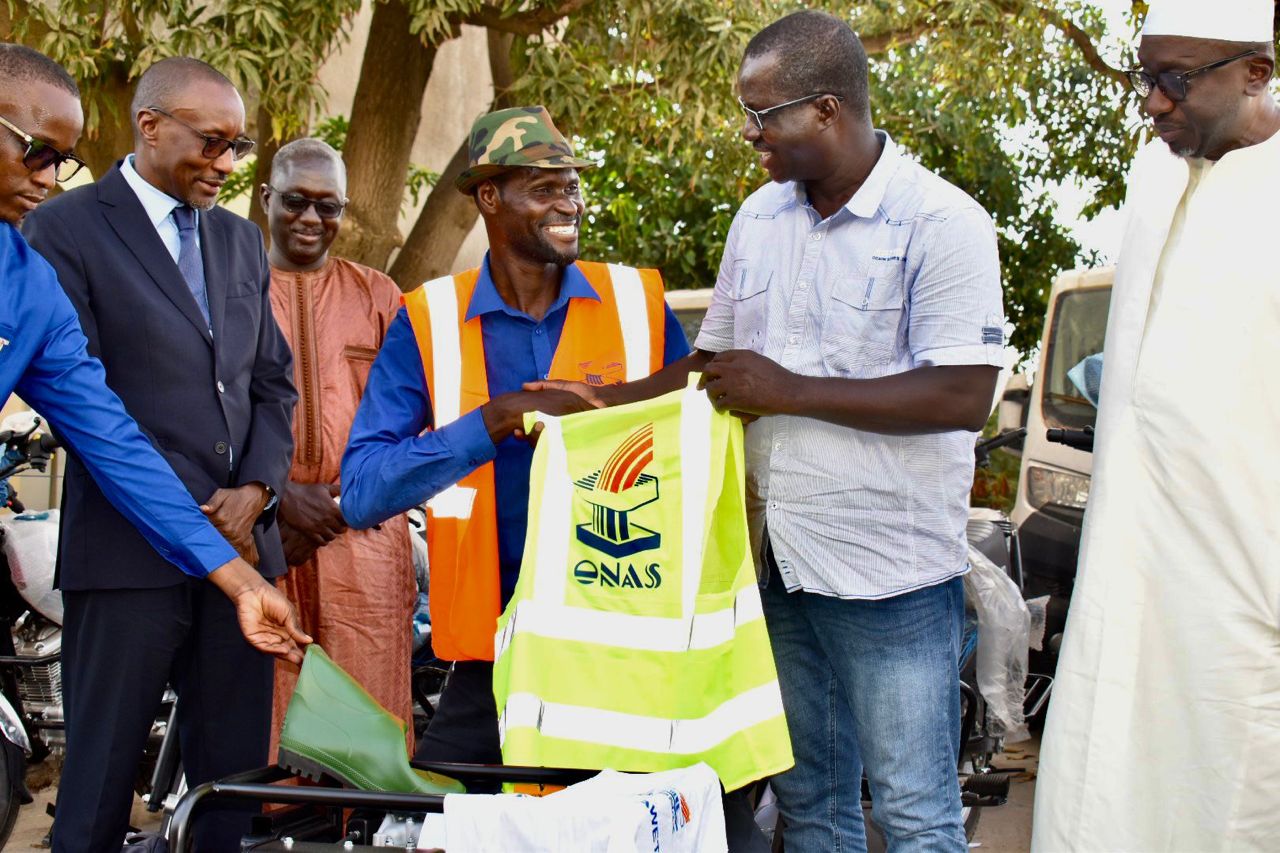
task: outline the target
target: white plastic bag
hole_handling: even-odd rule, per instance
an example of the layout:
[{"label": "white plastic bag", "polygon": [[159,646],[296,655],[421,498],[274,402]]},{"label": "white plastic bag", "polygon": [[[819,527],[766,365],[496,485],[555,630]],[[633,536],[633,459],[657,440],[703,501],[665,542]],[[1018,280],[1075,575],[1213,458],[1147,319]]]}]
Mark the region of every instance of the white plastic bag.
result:
[{"label": "white plastic bag", "polygon": [[1003,737],[1007,742],[1017,742],[1029,738],[1023,711],[1030,639],[1031,615],[1018,587],[1003,570],[971,546],[968,553],[971,571],[964,576],[965,591],[977,614],[979,623],[976,662],[978,689],[987,704],[988,725],[992,734]]},{"label": "white plastic bag", "polygon": [[[596,853],[632,853],[636,851],[658,851],[662,853],[721,853],[728,850],[718,775],[707,764],[701,763],[688,768],[647,774],[628,774],[607,770],[590,779],[544,797],[513,795],[446,795],[444,808],[445,850],[449,853],[486,853],[490,851],[523,851],[527,853],[557,853],[568,850]],[[417,849],[430,849],[439,842],[427,840],[425,831]]]},{"label": "white plastic bag", "polygon": [[15,586],[28,604],[47,618],[61,625],[63,617],[63,605],[61,592],[53,588],[57,553],[60,516],[58,509],[45,512],[20,515],[0,519],[5,531],[4,550]]}]

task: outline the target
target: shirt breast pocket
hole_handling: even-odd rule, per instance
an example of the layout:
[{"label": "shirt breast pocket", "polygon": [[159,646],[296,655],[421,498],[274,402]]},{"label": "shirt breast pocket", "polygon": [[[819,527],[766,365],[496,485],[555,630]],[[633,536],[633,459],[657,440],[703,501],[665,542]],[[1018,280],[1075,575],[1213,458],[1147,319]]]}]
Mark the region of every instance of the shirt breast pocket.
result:
[{"label": "shirt breast pocket", "polygon": [[766,336],[768,289],[774,274],[772,269],[742,263],[734,266],[732,291],[734,330],[734,347],[762,352]]},{"label": "shirt breast pocket", "polygon": [[362,398],[368,379],[369,373],[378,353],[376,348],[358,345],[346,345],[343,351],[343,355],[350,373],[352,385],[356,390],[356,399]]},{"label": "shirt breast pocket", "polygon": [[836,280],[831,291],[831,298],[823,317],[821,340],[823,360],[832,375],[860,378],[882,376],[894,360],[903,334],[902,326],[906,304],[901,260],[883,261],[873,261],[871,274],[847,274]]}]

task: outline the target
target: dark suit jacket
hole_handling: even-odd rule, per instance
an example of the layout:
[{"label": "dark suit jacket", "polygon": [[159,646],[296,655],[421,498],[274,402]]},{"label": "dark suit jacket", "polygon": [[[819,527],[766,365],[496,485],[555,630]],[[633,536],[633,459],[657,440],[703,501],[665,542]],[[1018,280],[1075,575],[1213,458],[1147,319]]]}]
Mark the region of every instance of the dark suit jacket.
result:
[{"label": "dark suit jacket", "polygon": [[[178,268],[117,165],[95,184],[64,192],[27,216],[22,230],[33,247],[49,260],[78,312],[92,353],[104,362],[108,383],[200,504],[217,489],[258,481],[282,494],[292,455],[291,416],[295,401],[290,352],[274,320],[269,301],[269,267],[258,227],[219,207],[200,213],[200,234],[213,338]],[[107,500],[79,461],[71,455],[64,482],[58,576],[62,589],[153,588],[183,583],[183,573],[159,555]],[[254,531],[262,574],[272,578],[287,570],[273,513],[265,513]]]}]

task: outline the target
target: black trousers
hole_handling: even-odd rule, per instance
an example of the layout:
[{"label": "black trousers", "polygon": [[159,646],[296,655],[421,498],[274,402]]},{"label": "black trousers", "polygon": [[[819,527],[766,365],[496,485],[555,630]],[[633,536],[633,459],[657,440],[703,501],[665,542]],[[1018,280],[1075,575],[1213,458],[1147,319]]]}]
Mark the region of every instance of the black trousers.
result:
[{"label": "black trousers", "polygon": [[[181,754],[188,787],[266,765],[272,706],[273,659],[253,649],[241,635],[232,603],[209,582],[189,578],[175,586],[156,589],[73,591],[64,592],[63,678],[68,749],[60,782],[52,848],[60,853],[120,851],[126,829],[143,749],[167,683],[172,683],[179,694],[178,721]],[[211,811],[196,822],[196,848],[211,853],[239,850],[239,838],[248,831],[253,809],[243,807]]]},{"label": "black trousers", "polygon": [[[418,760],[494,764],[502,763],[493,686],[493,664],[488,662],[467,661],[455,663],[440,698],[435,715],[417,747],[416,756]],[[754,821],[754,816],[744,789],[723,795],[729,853],[769,853],[770,845]]]}]

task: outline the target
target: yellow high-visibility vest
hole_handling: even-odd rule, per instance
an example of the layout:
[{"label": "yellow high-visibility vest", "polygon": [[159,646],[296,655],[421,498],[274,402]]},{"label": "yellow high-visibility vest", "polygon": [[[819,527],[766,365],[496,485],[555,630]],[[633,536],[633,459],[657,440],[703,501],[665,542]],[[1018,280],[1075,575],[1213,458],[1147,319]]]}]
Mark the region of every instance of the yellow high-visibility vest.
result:
[{"label": "yellow high-visibility vest", "polygon": [[562,417],[530,416],[545,423],[532,463],[528,534],[520,576],[496,634],[494,684],[504,762],[510,764],[653,772],[705,762],[717,771],[726,791],[790,768],[793,762],[774,662],[765,626],[748,539],[744,497],[743,429],[739,419],[715,411],[693,376],[687,389],[645,402]]}]

